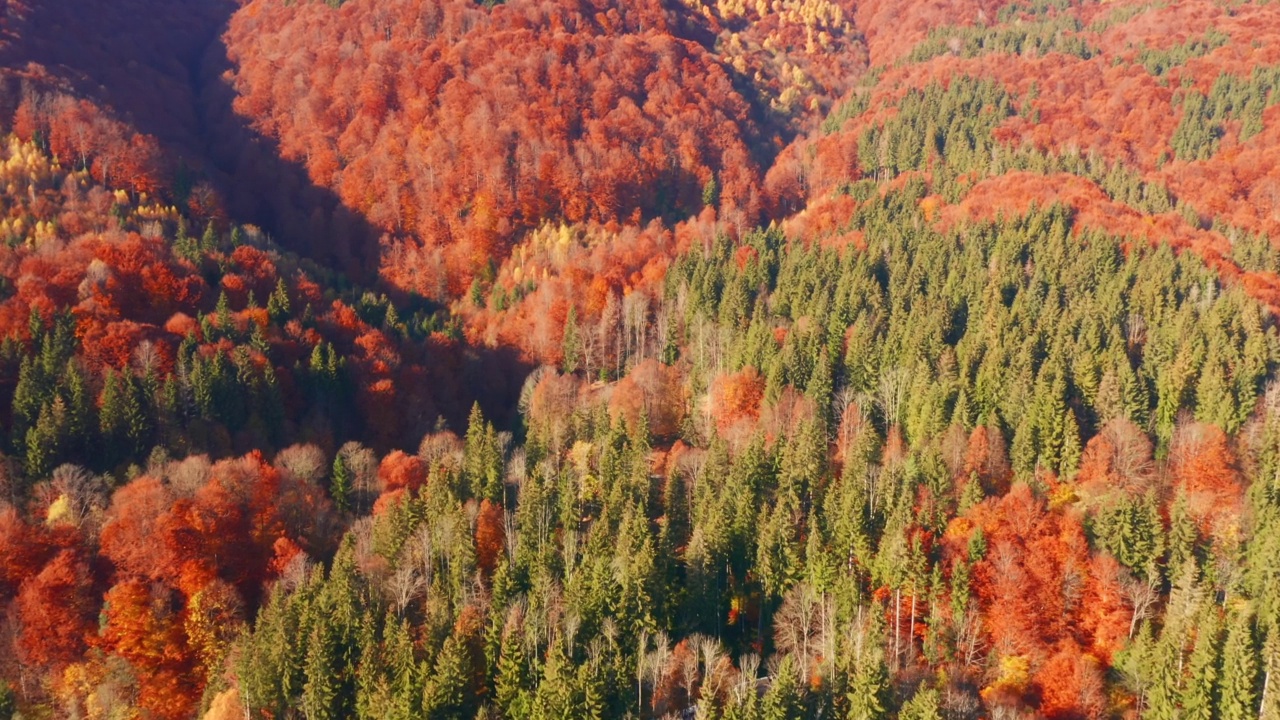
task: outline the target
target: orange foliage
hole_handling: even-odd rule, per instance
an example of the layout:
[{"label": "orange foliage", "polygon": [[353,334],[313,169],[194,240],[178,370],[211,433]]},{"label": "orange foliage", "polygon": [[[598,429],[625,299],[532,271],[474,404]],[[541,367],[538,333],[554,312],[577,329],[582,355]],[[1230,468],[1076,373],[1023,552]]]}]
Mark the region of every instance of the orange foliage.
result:
[{"label": "orange foliage", "polygon": [[[985,558],[974,566],[974,591],[983,610],[992,650],[1001,657],[1027,658],[1031,679],[1041,698],[1041,712],[1056,717],[1095,716],[1099,694],[1098,661],[1107,662],[1126,636],[1130,614],[1119,591],[1114,561],[1091,558],[1079,516],[1071,511],[1049,511],[1026,484],[1016,484],[1002,499],[985,501],[970,512],[968,520],[983,529],[989,549]],[[948,533],[947,545],[955,553],[962,529],[955,521]]]},{"label": "orange foliage", "polygon": [[125,580],[105,594],[105,624],[102,631],[102,640],[106,647],[133,665],[139,678],[139,707],[155,718],[188,718],[203,686],[201,676],[195,672],[195,657],[187,643],[180,616],[174,610],[168,590],[137,580]]},{"label": "orange foliage", "polygon": [[[682,29],[658,3],[647,0],[598,13],[569,0],[536,3],[522,0],[484,11],[468,0],[429,4],[419,0],[392,5],[348,4],[336,11],[325,5],[251,1],[231,19],[227,38],[237,91],[235,110],[278,141],[286,159],[305,161],[312,181],[333,188],[344,204],[390,235],[382,250],[382,274],[393,286],[437,297],[442,286],[458,295],[488,259],[505,256],[520,231],[536,228],[546,220],[636,222],[665,212],[658,199],[686,214],[700,210],[702,184],[717,175],[722,206],[754,219],[759,203],[753,191],[760,174],[749,148],[757,132],[746,101],[734,88],[728,73],[702,46],[680,36]],[[291,55],[288,73],[262,48],[303,43],[313,51]],[[424,20],[437,31],[417,32]]]},{"label": "orange foliage", "polygon": [[650,433],[658,437],[669,437],[678,433],[685,409],[685,392],[681,373],[675,368],[664,365],[653,359],[648,359],[637,365],[614,387],[610,400],[610,411],[615,418],[621,417],[631,426],[636,426],[643,416],[648,419]]},{"label": "orange foliage", "polygon": [[1177,429],[1170,450],[1170,464],[1175,484],[1186,493],[1190,512],[1207,529],[1220,522],[1234,520],[1242,510],[1244,490],[1239,477],[1235,455],[1224,432],[1215,426],[1201,423],[1192,423]]},{"label": "orange foliage", "polygon": [[89,639],[95,634],[98,608],[100,603],[88,562],[77,549],[61,550],[38,574],[25,579],[18,596],[16,605],[21,623],[21,632],[16,643],[23,661],[31,664],[59,666],[78,660],[87,647]]},{"label": "orange foliage", "polygon": [[709,414],[715,418],[716,426],[723,435],[738,426],[753,427],[760,414],[764,388],[764,379],[754,367],[749,366],[738,372],[719,376],[712,381],[709,394]]},{"label": "orange foliage", "polygon": [[14,507],[2,507],[0,511],[0,600],[8,599],[16,593],[22,581],[38,573],[53,551],[46,541],[42,528],[26,523]]},{"label": "orange foliage", "polygon": [[422,459],[415,455],[410,455],[398,450],[390,453],[382,459],[378,469],[378,479],[382,486],[384,493],[399,490],[415,491],[424,485],[427,479],[427,468]]},{"label": "orange foliage", "polygon": [[476,519],[475,532],[475,541],[477,564],[487,577],[491,575],[503,550],[505,540],[504,511],[500,505],[486,499],[481,502]]}]

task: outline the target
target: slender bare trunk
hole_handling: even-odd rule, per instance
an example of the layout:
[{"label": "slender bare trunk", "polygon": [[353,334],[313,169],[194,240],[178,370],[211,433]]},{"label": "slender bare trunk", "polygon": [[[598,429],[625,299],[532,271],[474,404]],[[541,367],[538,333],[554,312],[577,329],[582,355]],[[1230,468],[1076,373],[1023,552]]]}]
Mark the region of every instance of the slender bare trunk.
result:
[{"label": "slender bare trunk", "polygon": [[915,645],[914,647],[914,628],[916,615],[917,599],[914,590],[911,601],[910,621],[907,638],[908,644],[908,660],[914,660]]},{"label": "slender bare trunk", "polygon": [[900,666],[899,661],[901,649],[900,634],[901,594],[901,590],[899,587],[895,592],[894,648],[894,667],[896,671]]}]

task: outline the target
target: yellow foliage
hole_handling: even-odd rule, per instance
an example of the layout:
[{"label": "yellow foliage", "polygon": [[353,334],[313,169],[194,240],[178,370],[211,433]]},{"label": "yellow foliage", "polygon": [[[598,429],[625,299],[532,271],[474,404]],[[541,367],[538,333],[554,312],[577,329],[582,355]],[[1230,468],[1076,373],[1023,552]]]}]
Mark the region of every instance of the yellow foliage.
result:
[{"label": "yellow foliage", "polygon": [[1075,485],[1064,483],[1052,492],[1049,498],[1049,509],[1055,510],[1074,503],[1079,500]]},{"label": "yellow foliage", "polygon": [[244,715],[238,688],[232,688],[216,695],[202,720],[240,720]]},{"label": "yellow foliage", "polygon": [[1013,692],[1020,692],[1024,690],[1029,680],[1030,663],[1028,657],[1021,655],[1001,656],[999,663],[999,675],[992,687]]},{"label": "yellow foliage", "polygon": [[580,474],[585,474],[589,472],[591,458],[594,449],[591,443],[583,441],[577,441],[571,449],[569,455],[574,468]]},{"label": "yellow foliage", "polygon": [[64,493],[61,495],[49,506],[46,519],[46,524],[50,526],[54,526],[70,520],[71,513],[69,500]]}]

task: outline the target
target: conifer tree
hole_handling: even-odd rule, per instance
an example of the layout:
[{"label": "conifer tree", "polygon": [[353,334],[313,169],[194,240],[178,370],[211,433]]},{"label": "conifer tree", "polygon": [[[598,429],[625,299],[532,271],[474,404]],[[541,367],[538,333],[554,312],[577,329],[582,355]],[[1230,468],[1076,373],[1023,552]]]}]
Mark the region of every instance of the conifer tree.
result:
[{"label": "conifer tree", "polygon": [[351,474],[341,453],[337,453],[333,462],[330,486],[330,495],[338,509],[344,512],[350,510],[350,494],[352,490],[352,479]]},{"label": "conifer tree", "polygon": [[1222,720],[1249,720],[1256,717],[1258,706],[1256,690],[1259,680],[1258,650],[1254,640],[1252,618],[1250,612],[1235,612],[1230,622],[1223,654],[1223,666],[1218,717]]},{"label": "conifer tree", "polygon": [[794,657],[788,654],[778,664],[770,680],[769,688],[762,699],[760,716],[762,720],[799,720],[805,716],[803,691],[799,682],[800,669]]},{"label": "conifer tree", "polygon": [[563,359],[561,367],[563,372],[570,374],[578,370],[581,352],[581,341],[579,333],[576,307],[571,304],[565,322],[562,343],[562,353]]},{"label": "conifer tree", "polygon": [[908,702],[903,706],[899,715],[899,720],[943,720],[939,707],[939,695],[937,690],[930,688],[918,690]]},{"label": "conifer tree", "polygon": [[468,678],[470,674],[470,657],[464,642],[455,635],[451,635],[444,643],[427,678],[423,691],[422,709],[424,717],[439,718],[443,720],[461,720],[468,717],[466,713],[468,705]]},{"label": "conifer tree", "polygon": [[1189,720],[1213,720],[1219,696],[1219,683],[1221,676],[1221,628],[1216,606],[1209,606],[1201,615],[1196,631],[1196,642],[1189,661],[1190,674],[1181,694],[1182,715]]}]

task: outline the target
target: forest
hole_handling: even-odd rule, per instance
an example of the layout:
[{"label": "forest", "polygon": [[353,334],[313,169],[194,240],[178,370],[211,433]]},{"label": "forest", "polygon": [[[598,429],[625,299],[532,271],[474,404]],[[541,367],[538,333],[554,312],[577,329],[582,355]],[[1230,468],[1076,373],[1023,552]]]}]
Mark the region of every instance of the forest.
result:
[{"label": "forest", "polygon": [[1259,0],[670,0],[0,0],[0,719],[427,719],[1280,720],[1280,5]]}]

